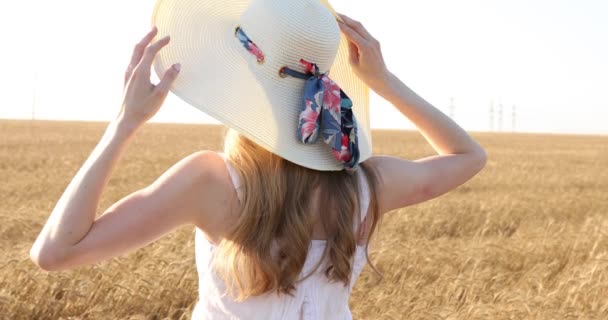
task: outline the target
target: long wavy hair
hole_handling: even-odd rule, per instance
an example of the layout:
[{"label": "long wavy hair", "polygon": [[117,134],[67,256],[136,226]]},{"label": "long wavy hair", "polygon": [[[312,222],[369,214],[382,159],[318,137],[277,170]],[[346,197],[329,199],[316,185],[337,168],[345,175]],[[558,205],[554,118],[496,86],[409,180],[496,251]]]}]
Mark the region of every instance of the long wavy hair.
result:
[{"label": "long wavy hair", "polygon": [[[366,260],[377,274],[381,275],[369,259],[368,246],[380,218],[376,193],[379,177],[372,166],[361,162],[359,170],[363,169],[370,189],[370,203],[367,217],[366,230],[354,229],[356,219],[360,219],[359,211],[359,183],[356,172],[340,171],[317,171],[297,165],[270,152],[232,129],[228,129],[224,142],[224,152],[240,178],[242,195],[237,221],[218,245],[214,262],[214,268],[227,285],[227,292],[237,301],[272,291],[293,295],[295,284],[311,275],[298,279],[305,263],[312,237],[314,221],[313,210],[324,210],[318,217],[327,237],[325,251],[315,270],[328,258],[325,274],[331,281],[343,282],[346,287],[350,283],[354,256],[359,238],[365,241]],[[318,201],[323,207],[313,208],[313,195],[319,195]]]}]

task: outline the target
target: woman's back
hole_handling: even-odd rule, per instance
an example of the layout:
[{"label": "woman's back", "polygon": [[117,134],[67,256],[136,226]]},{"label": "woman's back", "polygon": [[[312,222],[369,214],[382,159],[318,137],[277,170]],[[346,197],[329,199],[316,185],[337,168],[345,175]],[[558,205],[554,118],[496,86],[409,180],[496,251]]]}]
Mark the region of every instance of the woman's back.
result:
[{"label": "woman's back", "polygon": [[[192,314],[192,319],[352,319],[348,303],[351,290],[366,262],[365,244],[360,242],[356,247],[351,278],[349,286],[345,286],[342,282],[330,282],[324,272],[327,267],[327,260],[316,267],[323,255],[326,244],[326,240],[312,239],[306,259],[299,278],[303,278],[315,270],[311,275],[302,281],[295,284],[296,289],[293,296],[271,292],[258,296],[250,297],[242,302],[235,301],[226,293],[226,286],[221,278],[213,271],[212,264],[216,244],[209,240],[201,229],[195,228],[195,249],[197,269],[199,276],[199,300]],[[359,221],[364,222],[369,204],[369,190],[364,174],[359,169],[357,173],[360,183],[361,207],[361,221],[355,220],[354,230],[358,230]],[[241,196],[239,189],[241,180],[229,161],[224,158],[230,177],[239,197]]]},{"label": "woman's back", "polygon": [[[141,247],[184,224],[196,224],[196,261],[199,274],[200,300],[193,313],[194,318],[219,319],[351,319],[347,298],[366,261],[365,246],[356,243],[359,229],[368,231],[362,238],[368,242],[382,214],[437,197],[468,181],[486,165],[486,151],[450,118],[416,94],[385,67],[378,41],[358,22],[341,15],[340,24],[334,23],[325,8],[313,1],[253,1],[249,8],[224,1],[158,1],[154,20],[162,23],[159,34],[175,33],[178,43],[155,59],[156,53],[169,42],[168,36],[148,46],[157,31],[152,31],[135,49],[132,63],[126,73],[127,87],[122,111],[62,196],[29,253],[33,261],[46,270],[60,270],[101,261]],[[244,136],[225,148],[236,165],[232,168],[213,151],[198,152],[181,160],[149,186],[120,200],[95,220],[100,197],[116,161],[135,131],[158,110],[171,85],[175,93]],[[367,86],[387,100],[415,124],[438,154],[413,161],[390,156],[372,156]],[[175,63],[156,87],[148,81],[152,60],[158,73],[178,58],[184,63],[183,81],[174,82],[181,66]],[[229,277],[238,284],[240,302],[231,299],[223,282]],[[326,256],[332,264],[320,266],[312,277],[297,281],[316,266],[320,256]],[[244,186],[242,211],[232,210],[239,202],[232,187]],[[264,45],[279,35],[287,46]],[[330,68],[347,92],[348,96],[328,75]],[[241,95],[225,89],[236,85]],[[234,9],[231,20],[224,8]],[[348,39],[342,42],[338,27]],[[361,206],[354,193],[362,194]],[[361,165],[356,177],[350,173]],[[299,59],[305,53],[311,61]],[[217,246],[206,239],[217,239]],[[364,228],[358,227],[365,216]],[[209,36],[199,37],[204,30]]]}]

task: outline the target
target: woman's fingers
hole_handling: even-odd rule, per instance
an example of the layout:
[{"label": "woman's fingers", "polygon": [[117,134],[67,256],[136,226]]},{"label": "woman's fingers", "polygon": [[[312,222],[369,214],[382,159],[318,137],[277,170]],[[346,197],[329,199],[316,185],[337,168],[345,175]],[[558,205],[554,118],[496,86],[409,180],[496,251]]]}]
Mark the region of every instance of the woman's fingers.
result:
[{"label": "woman's fingers", "polygon": [[136,66],[140,61],[144,53],[145,49],[156,35],[158,30],[156,27],[153,27],[151,31],[135,46],[131,62],[132,65]]},{"label": "woman's fingers", "polygon": [[353,42],[349,42],[349,47],[348,45],[349,51],[350,63],[355,65],[359,63],[360,57],[360,55],[358,47]]},{"label": "woman's fingers", "polygon": [[357,32],[345,23],[339,23],[337,24],[341,27],[340,28],[344,33],[347,38],[359,46],[365,45],[367,41]]},{"label": "woman's fingers", "polygon": [[157,35],[157,31],[155,28],[149,33],[136,45],[127,74],[122,113],[134,123],[143,123],[149,119],[159,110],[165,99],[168,93],[170,88],[177,77],[181,68],[181,64],[174,64],[164,73],[161,80],[157,85],[153,85],[150,80],[151,66],[152,62],[160,50],[169,43],[171,37],[167,36],[150,44]]},{"label": "woman's fingers", "polygon": [[163,99],[167,96],[171,86],[177,77],[181,69],[181,63],[176,63],[165,72],[160,82],[155,86],[154,92]]},{"label": "woman's fingers", "polygon": [[384,90],[389,73],[386,67],[382,54],[380,44],[363,26],[361,23],[345,15],[338,13],[345,23],[338,23],[341,30],[349,40],[349,49],[350,63],[357,76],[361,79],[373,90],[377,92]]},{"label": "woman's fingers", "polygon": [[131,60],[125,73],[125,84],[127,83],[131,76],[135,68],[139,63],[143,56],[145,49],[153,38],[156,36],[158,29],[154,26],[150,32],[135,45],[131,59]]},{"label": "woman's fingers", "polygon": [[168,35],[157,41],[145,48],[143,56],[137,68],[144,72],[150,73],[151,64],[157,53],[165,46],[170,42],[170,36]]},{"label": "woman's fingers", "polygon": [[360,22],[349,17],[343,14],[338,13],[345,23],[344,24],[352,30],[354,30],[363,40],[363,42],[371,42],[376,39],[374,39],[374,38],[365,28]]},{"label": "woman's fingers", "polygon": [[360,52],[359,54],[359,48],[360,44],[363,39],[357,34],[347,26],[342,23],[339,23],[343,32],[348,40],[348,47],[350,60],[351,64],[358,64]]}]

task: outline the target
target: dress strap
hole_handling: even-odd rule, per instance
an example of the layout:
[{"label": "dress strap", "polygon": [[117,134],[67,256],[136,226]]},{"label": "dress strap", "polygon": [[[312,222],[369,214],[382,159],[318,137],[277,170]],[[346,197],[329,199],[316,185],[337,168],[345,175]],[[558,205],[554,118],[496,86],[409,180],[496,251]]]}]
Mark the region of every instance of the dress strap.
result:
[{"label": "dress strap", "polygon": [[370,202],[370,192],[369,187],[365,173],[361,170],[364,170],[360,168],[356,171],[359,176],[360,193],[361,221],[362,223],[366,218],[366,217]]},{"label": "dress strap", "polygon": [[365,235],[366,233],[368,220],[367,219],[367,212],[369,207],[370,201],[370,191],[366,176],[360,167],[357,171],[359,178],[360,202],[359,200],[361,218],[360,225],[357,224],[355,219],[354,225],[356,231],[358,227],[358,245],[365,245]]},{"label": "dress strap", "polygon": [[240,180],[238,175],[236,171],[230,162],[230,161],[224,153],[219,153],[222,157],[223,158],[230,176],[233,185],[237,193],[237,197],[241,200],[242,200],[242,196],[240,190]]}]

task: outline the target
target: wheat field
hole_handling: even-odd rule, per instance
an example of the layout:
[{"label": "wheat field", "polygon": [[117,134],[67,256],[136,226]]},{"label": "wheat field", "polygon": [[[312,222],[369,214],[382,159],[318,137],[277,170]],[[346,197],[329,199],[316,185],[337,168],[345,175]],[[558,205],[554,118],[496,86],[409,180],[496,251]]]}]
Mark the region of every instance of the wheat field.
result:
[{"label": "wheat field", "polygon": [[[384,276],[380,280],[367,265],[353,290],[350,303],[354,319],[608,319],[608,136],[587,136],[497,133],[471,133],[487,149],[488,161],[483,171],[465,184],[438,198],[387,214],[370,247],[370,256]],[[102,136],[108,123],[0,120],[0,242],[0,319],[189,319],[197,298],[197,279],[194,257],[194,227],[185,226],[135,252],[95,265],[51,274],[37,269],[27,256],[30,247],[64,189]],[[201,149],[219,150],[224,128],[219,126],[160,124],[148,123],[137,135],[119,163],[102,197],[100,212],[128,194],[148,185],[178,160]],[[377,131],[373,133],[375,153],[414,159],[434,154],[433,150],[419,133],[412,131]]]}]

